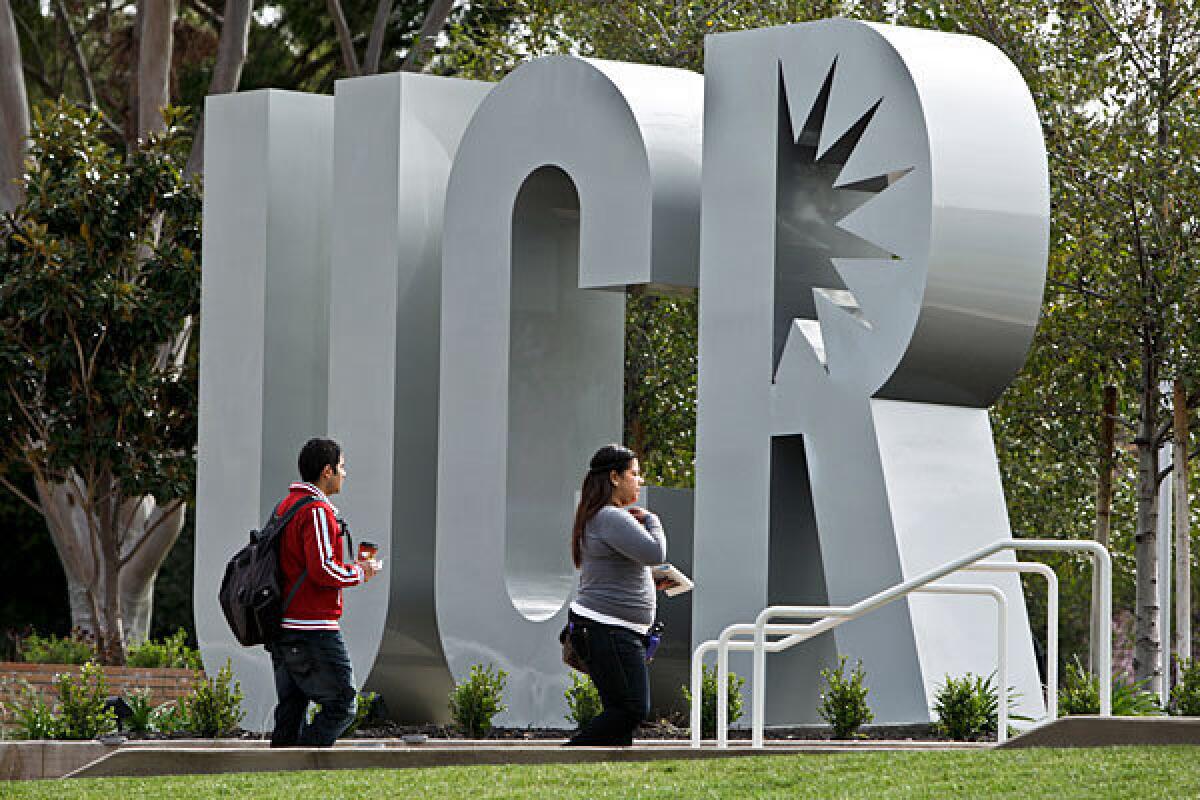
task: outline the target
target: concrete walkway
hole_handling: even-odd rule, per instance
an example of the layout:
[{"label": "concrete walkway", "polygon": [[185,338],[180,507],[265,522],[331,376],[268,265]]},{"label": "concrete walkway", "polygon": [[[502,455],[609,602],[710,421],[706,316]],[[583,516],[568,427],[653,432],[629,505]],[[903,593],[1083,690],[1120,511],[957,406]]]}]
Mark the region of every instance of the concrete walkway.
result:
[{"label": "concrete walkway", "polygon": [[[552,764],[726,758],[765,755],[827,754],[884,751],[990,750],[996,744],[914,740],[869,740],[846,742],[803,740],[768,740],[765,749],[753,750],[745,739],[732,740],[730,748],[718,751],[709,741],[701,749],[692,749],[685,740],[639,739],[632,748],[564,748],[562,739],[532,740],[488,740],[432,739],[419,744],[397,739],[348,739],[328,749],[310,748],[270,749],[266,740],[201,740],[133,741],[116,744],[94,742],[0,742],[0,780],[86,777],[177,775],[271,771],[432,767],[515,764]],[[1002,748],[1043,747],[1086,747],[1127,745],[1200,745],[1200,718],[1128,717],[1069,717],[1047,724],[1008,741]]]},{"label": "concrete walkway", "polygon": [[632,748],[562,748],[563,740],[547,740],[504,742],[493,740],[431,740],[422,744],[407,744],[399,740],[360,740],[340,743],[334,748],[293,748],[273,750],[252,742],[250,746],[201,746],[126,745],[64,776],[69,777],[102,777],[304,770],[375,769],[520,764],[555,764],[725,758],[764,755],[835,753],[893,750],[987,749],[991,744],[896,741],[831,742],[809,741],[770,741],[764,750],[751,749],[747,741],[720,751],[711,745],[696,750],[681,741],[638,740]]}]

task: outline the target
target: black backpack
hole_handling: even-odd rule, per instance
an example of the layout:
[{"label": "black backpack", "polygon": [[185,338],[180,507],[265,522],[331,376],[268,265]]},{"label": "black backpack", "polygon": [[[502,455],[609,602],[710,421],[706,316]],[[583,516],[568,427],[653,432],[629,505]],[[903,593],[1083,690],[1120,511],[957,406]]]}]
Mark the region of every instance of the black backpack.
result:
[{"label": "black backpack", "polygon": [[282,619],[306,576],[307,568],[302,572],[285,599],[283,595],[283,578],[279,563],[280,545],[284,529],[299,510],[318,498],[310,495],[301,498],[282,516],[274,513],[261,531],[250,531],[250,542],[233,556],[228,563],[218,594],[220,604],[235,638],[244,646],[268,644],[278,636]]}]

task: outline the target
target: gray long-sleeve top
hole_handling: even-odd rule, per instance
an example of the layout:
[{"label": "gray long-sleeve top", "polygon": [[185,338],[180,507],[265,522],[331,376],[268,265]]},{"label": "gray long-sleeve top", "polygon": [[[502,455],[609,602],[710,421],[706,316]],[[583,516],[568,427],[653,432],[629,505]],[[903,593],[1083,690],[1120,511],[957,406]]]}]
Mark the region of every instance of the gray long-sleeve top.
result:
[{"label": "gray long-sleeve top", "polygon": [[582,564],[576,602],[587,609],[641,625],[651,625],[655,619],[656,605],[655,589],[649,566],[661,564],[666,561],[666,540],[661,523],[655,514],[648,514],[644,525],[636,520],[630,512],[611,504],[600,509],[585,525],[582,547]]}]

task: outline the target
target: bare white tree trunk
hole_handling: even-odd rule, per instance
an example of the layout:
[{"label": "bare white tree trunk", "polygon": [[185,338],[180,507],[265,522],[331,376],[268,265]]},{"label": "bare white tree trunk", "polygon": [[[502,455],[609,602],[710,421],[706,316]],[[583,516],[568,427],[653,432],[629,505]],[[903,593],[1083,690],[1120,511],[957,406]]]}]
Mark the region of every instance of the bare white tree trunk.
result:
[{"label": "bare white tree trunk", "polygon": [[393,0],[379,0],[369,40],[363,67],[363,74],[369,75],[378,73],[387,26],[392,10]]},{"label": "bare white tree trunk", "polygon": [[[177,540],[185,520],[186,504],[176,500],[159,507],[151,496],[121,502],[115,520],[117,530],[111,532],[116,547],[104,548],[95,532],[106,524],[99,513],[90,522],[81,499],[88,496],[88,487],[76,476],[71,482],[50,484],[35,480],[38,501],[67,578],[73,627],[98,636],[102,627],[118,629],[125,645],[147,639],[151,622],[155,579],[164,559]],[[108,582],[111,575],[116,575],[117,592],[109,594]]]},{"label": "bare white tree trunk", "polygon": [[1191,597],[1190,510],[1188,476],[1188,454],[1189,430],[1186,392],[1181,379],[1175,379],[1173,395],[1174,420],[1173,465],[1173,511],[1175,546],[1175,601],[1174,650],[1177,661],[1191,658]]},{"label": "bare white tree trunk", "polygon": [[21,189],[15,182],[24,174],[24,159],[28,141],[30,120],[20,48],[10,0],[0,0],[0,213],[13,210],[21,200]]},{"label": "bare white tree trunk", "polygon": [[[223,20],[214,68],[209,88],[208,95],[218,95],[237,91],[241,73],[246,59],[253,0],[226,0]],[[187,175],[203,173],[204,123],[202,106],[195,124],[195,135],[186,170]]]},{"label": "bare white tree trunk", "polygon": [[[1107,549],[1110,543],[1110,535],[1115,465],[1114,451],[1115,447],[1115,424],[1117,409],[1117,388],[1113,386],[1104,386],[1100,436],[1098,475],[1096,502],[1096,521],[1095,540]],[[1104,633],[1112,626],[1112,619],[1102,619],[1100,598],[1102,591],[1099,573],[1093,569],[1091,604],[1088,670],[1095,675],[1097,660],[1097,644],[1102,640]]]},{"label": "bare white tree trunk", "polygon": [[402,71],[416,72],[423,68],[423,60],[426,52],[430,50],[435,43],[438,35],[444,27],[455,4],[455,0],[432,0],[424,18],[421,27],[408,52],[401,68]]},{"label": "bare white tree trunk", "polygon": [[1156,381],[1146,381],[1144,385],[1138,427],[1137,444],[1138,462],[1136,495],[1137,504],[1135,544],[1136,568],[1135,638],[1133,663],[1136,681],[1147,680],[1146,689],[1156,695],[1161,694],[1162,675],[1161,652],[1161,640],[1158,622],[1159,611],[1157,585],[1157,533],[1158,449],[1155,440],[1155,413],[1158,397]]},{"label": "bare white tree trunk", "polygon": [[326,0],[327,9],[334,23],[342,56],[343,67],[348,77],[355,77],[361,75],[353,43],[353,39],[346,20],[340,0]]},{"label": "bare white tree trunk", "polygon": [[164,130],[165,125],[161,110],[170,102],[170,72],[173,44],[173,26],[176,12],[174,0],[142,0],[139,4],[139,20],[140,36],[138,50],[138,63],[137,134],[139,140],[144,140],[148,134]]},{"label": "bare white tree trunk", "polygon": [[128,556],[136,544],[149,537],[133,554],[122,568],[118,583],[120,592],[127,642],[131,644],[142,642],[149,636],[152,619],[154,589],[158,571],[182,530],[186,514],[186,503],[175,502],[159,507],[153,497],[146,496],[131,504],[135,506],[127,538],[129,543],[121,549],[123,556]]}]

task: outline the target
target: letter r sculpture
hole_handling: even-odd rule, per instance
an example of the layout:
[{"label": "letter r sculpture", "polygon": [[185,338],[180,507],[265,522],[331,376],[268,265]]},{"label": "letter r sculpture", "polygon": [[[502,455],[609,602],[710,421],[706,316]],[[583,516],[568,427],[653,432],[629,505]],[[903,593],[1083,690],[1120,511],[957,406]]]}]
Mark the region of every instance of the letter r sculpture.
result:
[{"label": "letter r sculpture", "polygon": [[[713,638],[730,622],[752,621],[764,606],[780,604],[850,604],[1011,533],[986,411],[1022,364],[1038,318],[1048,244],[1048,179],[1044,146],[1033,102],[1017,70],[997,49],[974,37],[840,20],[717,35],[707,39],[695,545],[697,589],[693,614],[693,641]],[[821,669],[841,654],[864,663],[878,722],[928,721],[932,692],[947,674],[989,674],[995,666],[995,615],[985,600],[922,596],[894,604],[768,660],[768,722],[815,721]],[[1016,611],[1008,640],[1013,682],[1031,716],[1042,713],[1040,686],[1018,578],[993,574],[962,579],[999,585]],[[733,668],[748,675],[748,657]]]}]

